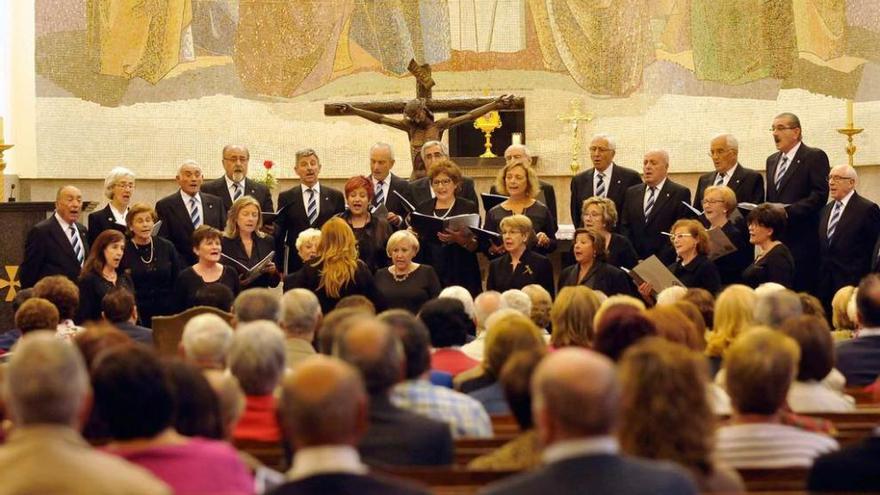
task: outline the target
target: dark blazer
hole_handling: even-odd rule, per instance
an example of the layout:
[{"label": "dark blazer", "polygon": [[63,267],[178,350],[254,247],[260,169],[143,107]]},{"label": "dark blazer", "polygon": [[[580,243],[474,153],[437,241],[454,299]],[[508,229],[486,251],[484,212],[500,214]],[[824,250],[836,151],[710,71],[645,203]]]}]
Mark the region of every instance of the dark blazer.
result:
[{"label": "dark blazer", "polygon": [[880,492],[880,437],[875,435],[835,452],[823,455],[816,459],[809,474],[808,483],[808,491],[813,492]]},{"label": "dark blazer", "polygon": [[[25,242],[24,258],[20,267],[19,278],[23,288],[31,287],[44,277],[54,275],[63,275],[76,283],[82,268],[77,259],[66,233],[62,228],[54,215],[36,224],[29,232]],[[83,225],[76,223],[76,227],[83,244],[83,260],[88,256],[89,250],[87,231]]]},{"label": "dark blazer", "polygon": [[295,247],[296,239],[300,232],[311,227],[319,229],[329,219],[345,210],[345,200],[342,192],[320,183],[319,213],[314,225],[309,223],[303,196],[303,190],[301,184],[279,194],[278,200],[279,210],[288,207],[275,218],[275,237],[276,264],[279,271],[284,271],[284,247],[288,246],[287,273],[293,273],[303,266]]},{"label": "dark blazer", "polygon": [[[246,177],[245,181],[243,195],[248,195],[254,197],[260,204],[261,211],[268,212],[273,212],[275,211],[270,191],[265,185]],[[226,210],[230,209],[233,202],[226,184],[225,176],[221,176],[220,178],[206,182],[201,187],[201,191],[216,196],[221,199]]]},{"label": "dark blazer", "polygon": [[831,201],[821,210],[818,230],[820,254],[821,258],[818,294],[825,305],[830,308],[830,302],[837,290],[847,285],[857,286],[863,276],[870,272],[873,248],[880,234],[880,209],[878,205],[854,192],[840,216],[832,238],[828,240],[827,231],[828,224],[835,202]]},{"label": "dark blazer", "polygon": [[[418,206],[432,199],[431,192],[430,177],[424,177],[410,182],[410,188],[414,206]],[[463,176],[457,192],[455,195],[473,202],[475,205],[479,205],[478,198],[475,189],[473,178]]]},{"label": "dark blazer", "polygon": [[492,484],[480,493],[487,495],[531,495],[543,493],[557,495],[582,494],[649,495],[680,495],[697,494],[697,489],[689,475],[679,468],[669,463],[644,460],[619,455],[605,454],[596,454],[571,458],[548,464],[536,470],[520,474]]},{"label": "dark blazer", "polygon": [[[627,189],[642,182],[641,175],[636,171],[613,163],[611,182],[606,185],[607,196],[614,204],[619,214],[623,212],[625,201],[625,196]],[[570,184],[571,194],[571,217],[576,229],[583,226],[581,213],[583,201],[594,195],[593,189],[595,169],[591,168],[574,176]]]},{"label": "dark blazer", "polygon": [[436,466],[450,465],[453,460],[453,443],[450,430],[447,424],[424,417],[393,405],[385,393],[371,395],[369,402],[369,428],[361,440],[358,449],[364,462],[371,465]]},{"label": "dark blazer", "polygon": [[721,227],[722,232],[728,237],[738,250],[716,259],[713,262],[718,270],[721,280],[722,286],[738,283],[742,283],[742,273],[754,260],[754,247],[749,241],[749,236],[745,225],[736,223],[732,221],[729,221]]},{"label": "dark blazer", "polygon": [[354,278],[341,288],[339,296],[334,298],[327,294],[323,287],[319,288],[323,265],[314,266],[310,264],[306,264],[298,271],[283,278],[283,292],[296,288],[305,288],[315,293],[321,305],[324,315],[333,310],[339,300],[350,295],[362,295],[371,300],[379,311],[385,310],[386,304],[384,297],[376,288],[373,275],[362,260],[358,260]]},{"label": "dark blazer", "polygon": [[[559,219],[558,218],[557,204],[555,190],[552,185],[542,180],[539,180],[539,195],[536,199],[544,204],[548,209],[555,220]],[[489,194],[499,194],[494,184],[490,188]]]},{"label": "dark blazer", "polygon": [[415,485],[409,485],[404,481],[371,473],[367,475],[361,475],[346,473],[329,473],[315,475],[295,481],[288,481],[269,493],[273,495],[314,495],[337,494],[382,495],[428,495],[429,492]]},{"label": "dark blazer", "polygon": [[486,290],[495,290],[499,292],[503,292],[509,289],[519,289],[530,284],[537,283],[544,287],[552,297],[555,297],[555,290],[552,264],[548,258],[531,250],[527,249],[520,258],[515,270],[511,270],[511,257],[508,252],[490,262],[486,286]]},{"label": "dark blazer", "polygon": [[[635,295],[635,288],[629,276],[619,268],[600,261],[595,261],[580,284],[586,287],[602,292],[608,296],[618,294]],[[578,264],[574,264],[563,269],[560,274],[559,279],[559,290],[565,287],[578,285],[578,277],[580,268]]]},{"label": "dark blazer", "polygon": [[[235,270],[240,278],[248,272],[241,265],[251,268],[272,252],[275,244],[270,236],[260,237],[254,234],[251,254],[249,257],[240,238],[221,237],[222,253],[221,262]],[[256,287],[276,287],[281,281],[280,271],[275,274],[263,273],[248,285],[242,284],[241,290]],[[227,256],[235,260],[235,262],[225,257]]]},{"label": "dark blazer", "polygon": [[769,282],[773,282],[778,283],[788,288],[792,288],[794,284],[794,278],[796,262],[792,256],[791,252],[785,244],[779,244],[749,266],[742,273],[743,283],[755,288],[764,283]]},{"label": "dark blazer", "polygon": [[632,243],[640,259],[645,259],[655,254],[665,264],[669,264],[675,261],[675,255],[673,247],[668,237],[661,232],[669,232],[673,224],[681,218],[689,218],[693,216],[689,208],[681,202],[690,204],[690,191],[685,187],[678,184],[667,178],[662,188],[658,191],[656,201],[646,221],[643,206],[645,192],[648,186],[644,183],[630,187],[626,193],[623,212],[621,216],[622,232]]},{"label": "dark blazer", "polygon": [[124,234],[127,230],[127,226],[116,223],[115,219],[108,203],[103,209],[93,212],[88,215],[88,241],[90,245],[93,244],[98,235],[105,230],[110,229],[118,230]]},{"label": "dark blazer", "polygon": [[666,267],[688,288],[701,288],[706,290],[714,295],[718,292],[721,286],[720,276],[716,267],[705,255],[698,255],[686,265],[681,265],[680,260]]},{"label": "dark blazer", "polygon": [[[393,192],[396,191],[406,198],[413,206],[417,206],[412,195],[410,185],[407,180],[390,173],[388,177],[390,181],[390,186],[388,189],[385,200],[385,205],[387,210],[404,218],[409,212],[405,206],[403,201]],[[405,228],[405,224],[402,222],[400,228]]]},{"label": "dark blazer", "polygon": [[828,177],[830,169],[828,157],[823,150],[809,147],[802,143],[781,181],[779,190],[776,189],[774,179],[781,153],[777,152],[768,157],[766,163],[767,191],[766,202],[787,204],[788,220],[785,231],[779,239],[788,246],[795,261],[796,267],[801,267],[796,271],[794,289],[800,291],[813,291],[819,271],[811,268],[819,256],[819,240],[816,234],[819,222],[819,213],[827,200],[829,192]]},{"label": "dark blazer", "polygon": [[136,342],[152,346],[154,344],[153,335],[153,331],[149,328],[139,326],[128,321],[115,323],[113,324],[116,328],[128,335],[130,338]]},{"label": "dark blazer", "polygon": [[[162,223],[159,234],[173,243],[185,265],[195,264],[197,260],[192,248],[191,239],[194,229],[188,207],[184,202],[179,190],[159,200],[156,205],[156,212]],[[216,228],[222,231],[225,227],[226,219],[226,211],[220,198],[200,191],[203,218],[202,223]]]},{"label": "dark blazer", "polygon": [[[727,186],[733,190],[736,196],[737,202],[747,202],[755,204],[760,204],[764,202],[765,195],[764,188],[764,178],[756,171],[743,167],[741,164],[737,163],[736,169],[728,182]],[[713,185],[717,177],[717,172],[714,171],[700,176],[694,198],[693,205],[697,210],[702,210],[702,202],[705,190],[709,187]]]},{"label": "dark blazer", "polygon": [[77,314],[75,321],[78,325],[88,321],[102,321],[102,301],[105,295],[115,288],[124,288],[134,295],[134,287],[130,276],[124,273],[118,273],[116,284],[110,282],[97,273],[90,272],[81,276],[77,282],[80,297]]},{"label": "dark blazer", "polygon": [[859,387],[869,385],[876,381],[880,372],[880,336],[866,336],[842,341],[836,344],[836,367],[845,377],[847,387]]},{"label": "dark blazer", "polygon": [[611,232],[611,238],[608,247],[608,251],[606,257],[606,262],[611,265],[617,267],[624,267],[631,270],[638,262],[638,256],[631,242],[625,236]]}]

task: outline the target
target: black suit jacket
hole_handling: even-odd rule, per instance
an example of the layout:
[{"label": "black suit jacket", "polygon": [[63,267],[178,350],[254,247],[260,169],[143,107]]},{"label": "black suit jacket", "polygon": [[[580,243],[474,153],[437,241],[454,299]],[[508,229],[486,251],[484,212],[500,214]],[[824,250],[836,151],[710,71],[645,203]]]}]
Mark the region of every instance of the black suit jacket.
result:
[{"label": "black suit jacket", "polygon": [[689,218],[693,216],[689,208],[683,202],[690,204],[690,192],[687,188],[676,183],[667,178],[665,183],[657,194],[657,198],[648,218],[645,220],[643,205],[647,185],[643,183],[630,187],[626,193],[623,212],[621,219],[623,233],[631,242],[640,258],[644,259],[656,254],[664,264],[669,264],[675,261],[675,253],[669,238],[661,232],[669,232],[673,224],[681,218]]},{"label": "black suit jacket", "polygon": [[[390,182],[385,199],[385,205],[387,210],[398,215],[404,219],[409,212],[402,200],[393,191],[397,191],[409,201],[413,206],[417,206],[412,195],[410,184],[407,180],[397,176],[392,173],[387,178]],[[405,228],[405,223],[402,222],[397,228]]]},{"label": "black suit jacket", "polygon": [[[641,176],[637,171],[621,166],[613,163],[611,182],[606,185],[608,199],[612,200],[619,214],[623,212],[626,192],[629,188],[642,182]],[[591,168],[574,176],[570,184],[571,194],[571,217],[576,229],[583,226],[581,213],[583,201],[594,195],[593,189],[595,169]]]},{"label": "black suit jacket", "polygon": [[274,495],[314,495],[337,494],[379,495],[429,495],[427,491],[416,486],[407,484],[403,481],[371,473],[370,475],[361,475],[345,473],[329,473],[315,475],[295,481],[290,481],[280,486],[270,493]]},{"label": "black suit jacket", "polygon": [[369,427],[365,435],[361,440],[358,449],[365,463],[373,465],[398,465],[407,466],[450,465],[453,460],[453,442],[448,425],[422,416],[393,405],[385,394],[373,395],[369,399]]},{"label": "black suit jacket", "polygon": [[619,268],[600,261],[595,261],[579,285],[578,280],[580,266],[576,263],[561,270],[558,283],[560,292],[564,287],[581,285],[602,292],[608,296],[617,294],[636,295],[636,290],[631,278]]},{"label": "black suit jacket", "polygon": [[[424,177],[410,182],[410,188],[414,206],[418,206],[432,199],[431,192],[430,177]],[[476,205],[480,205],[476,193],[473,179],[469,177],[462,177],[462,181],[456,194],[456,196],[466,199],[472,202]]]},{"label": "black suit jacket", "polygon": [[686,472],[670,463],[635,459],[626,456],[606,454],[597,454],[571,458],[548,464],[536,470],[518,475],[493,484],[480,493],[487,495],[531,495],[544,493],[556,495],[581,494],[651,495],[680,495],[697,494],[697,489]]},{"label": "black suit jacket", "polygon": [[320,183],[319,212],[314,224],[309,223],[303,196],[303,190],[301,184],[279,194],[278,200],[279,210],[284,209],[275,219],[275,262],[279,271],[284,271],[284,247],[288,246],[287,273],[296,272],[303,265],[295,247],[296,237],[304,230],[311,227],[320,229],[326,221],[345,210],[345,200],[342,192]]},{"label": "black suit jacket", "polygon": [[[188,265],[194,264],[197,260],[192,248],[191,239],[194,229],[188,207],[184,202],[179,190],[159,200],[156,205],[156,212],[162,223],[159,234],[173,243],[181,258]],[[225,227],[226,221],[226,211],[220,198],[200,191],[203,218],[202,223],[216,228],[222,231]]]},{"label": "black suit jacket", "polygon": [[871,436],[856,444],[844,448],[839,451],[826,454],[816,459],[809,474],[808,483],[808,491],[813,492],[880,492],[880,436]]},{"label": "black suit jacket", "polygon": [[486,290],[495,290],[499,292],[503,292],[509,289],[521,289],[525,286],[533,283],[541,285],[551,296],[555,297],[554,274],[552,264],[548,258],[531,250],[527,249],[522,255],[515,269],[511,271],[511,254],[506,253],[490,262],[486,285]]},{"label": "black suit jacket", "polygon": [[[62,228],[54,215],[36,224],[29,232],[25,242],[24,258],[20,268],[19,278],[23,288],[31,287],[44,277],[54,275],[63,275],[75,283],[80,274],[82,268],[77,259],[66,233]],[[83,258],[88,257],[89,247],[87,231],[83,225],[76,223],[76,227],[83,244]]]},{"label": "black suit jacket", "polygon": [[865,336],[842,341],[836,344],[835,350],[836,356],[836,367],[845,377],[847,387],[860,387],[869,385],[875,382],[880,374],[880,336]]},{"label": "black suit jacket", "polygon": [[[536,199],[544,204],[548,209],[555,220],[558,220],[557,204],[555,191],[552,185],[544,181],[540,180],[539,183],[539,195]],[[490,188],[489,194],[499,194],[494,184]]]},{"label": "black suit jacket", "polygon": [[[764,178],[756,171],[744,167],[738,163],[735,171],[728,182],[727,186],[733,190],[736,195],[737,202],[747,202],[755,204],[760,204],[764,202],[765,195],[764,188]],[[703,210],[702,203],[705,191],[708,187],[713,185],[717,177],[717,172],[714,171],[703,175],[699,178],[696,192],[694,197],[693,206],[698,210]]]},{"label": "black suit jacket", "polygon": [[819,295],[828,308],[836,291],[847,285],[857,286],[863,276],[870,272],[874,246],[880,234],[880,209],[878,205],[854,192],[843,211],[831,239],[827,235],[827,227],[835,202],[831,201],[821,210],[818,231],[821,260],[820,271]]},{"label": "black suit jacket", "polygon": [[[263,184],[246,177],[243,194],[254,197],[260,203],[261,211],[268,212],[275,212],[270,190]],[[233,202],[226,184],[225,175],[219,178],[205,183],[201,187],[201,191],[215,196],[221,199],[226,210],[230,209]]]},{"label": "black suit jacket", "polygon": [[98,235],[105,230],[112,229],[125,233],[127,231],[127,227],[116,222],[109,204],[103,209],[90,213],[88,217],[88,240],[90,245],[93,244]]}]

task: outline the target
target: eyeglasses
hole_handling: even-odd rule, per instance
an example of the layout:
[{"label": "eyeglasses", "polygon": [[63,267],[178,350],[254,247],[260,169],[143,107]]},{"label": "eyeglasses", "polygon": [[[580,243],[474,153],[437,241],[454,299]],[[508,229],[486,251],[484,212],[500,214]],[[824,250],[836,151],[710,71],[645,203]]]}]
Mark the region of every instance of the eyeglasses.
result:
[{"label": "eyeglasses", "polygon": [[837,183],[847,180],[855,180],[854,178],[848,177],[839,176],[835,175],[832,175],[827,177],[828,182]]},{"label": "eyeglasses", "polygon": [[702,204],[711,204],[724,203],[724,201],[719,199],[705,199],[705,197],[702,201]]},{"label": "eyeglasses", "polygon": [[432,185],[436,187],[437,186],[447,186],[452,184],[454,182],[450,179],[436,179],[431,182]]},{"label": "eyeglasses", "polygon": [[710,157],[714,157],[722,155],[727,152],[731,150],[732,149],[724,149],[720,150],[712,150],[706,154]]},{"label": "eyeglasses", "polygon": [[128,182],[119,182],[115,184],[115,188],[116,187],[123,189],[134,189],[134,183]]},{"label": "eyeglasses", "polygon": [[786,126],[778,125],[780,126],[771,127],[770,130],[771,132],[788,130],[800,128],[797,126]]},{"label": "eyeglasses", "polygon": [[245,163],[249,161],[249,158],[243,157],[233,157],[229,158],[224,156],[223,160],[225,161],[236,162],[241,162]]},{"label": "eyeglasses", "polygon": [[670,239],[675,240],[679,240],[681,239],[693,237],[693,235],[689,233],[677,233],[679,234],[674,234],[670,235]]}]

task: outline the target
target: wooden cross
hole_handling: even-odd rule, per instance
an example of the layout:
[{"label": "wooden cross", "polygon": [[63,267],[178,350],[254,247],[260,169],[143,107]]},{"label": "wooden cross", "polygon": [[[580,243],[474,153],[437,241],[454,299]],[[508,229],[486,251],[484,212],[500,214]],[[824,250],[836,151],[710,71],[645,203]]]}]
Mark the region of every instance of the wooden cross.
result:
[{"label": "wooden cross", "polygon": [[580,168],[578,158],[580,154],[580,123],[584,121],[589,122],[593,119],[593,115],[588,113],[583,113],[581,109],[583,105],[583,100],[579,99],[572,99],[570,103],[569,109],[567,114],[558,115],[557,119],[568,123],[572,126],[573,133],[572,140],[572,160],[570,164],[570,168],[573,175],[577,173]]}]

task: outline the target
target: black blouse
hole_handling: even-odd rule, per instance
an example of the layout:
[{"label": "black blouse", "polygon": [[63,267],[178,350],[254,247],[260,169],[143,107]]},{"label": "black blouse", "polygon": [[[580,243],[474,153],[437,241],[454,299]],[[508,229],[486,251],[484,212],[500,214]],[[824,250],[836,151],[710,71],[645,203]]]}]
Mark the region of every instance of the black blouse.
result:
[{"label": "black blouse", "polygon": [[105,230],[112,229],[126,234],[127,229],[126,225],[117,223],[112,211],[109,202],[103,209],[90,213],[88,217],[88,235],[89,245],[93,245],[99,234]]},{"label": "black blouse", "polygon": [[[477,255],[476,251],[471,251],[455,243],[444,244],[435,237],[430,239],[419,239],[420,248],[417,260],[433,267],[440,281],[441,285],[445,287],[457,285],[464,287],[475,297],[482,291],[482,282]],[[417,211],[422,214],[441,216],[445,215],[453,216],[478,213],[477,205],[466,199],[457,197],[450,211],[445,210],[441,211],[435,209],[436,199],[431,199],[418,205]]]},{"label": "black blouse", "polygon": [[153,236],[151,244],[140,246],[129,239],[119,268],[129,275],[134,285],[139,317],[142,325],[151,328],[151,323],[153,316],[174,314],[177,306],[173,301],[173,292],[174,282],[181,268],[181,264],[176,250],[171,242],[161,237]]},{"label": "black blouse", "polygon": [[[558,230],[558,226],[554,217],[549,210],[543,203],[536,201],[534,204],[524,209],[522,213],[532,221],[533,230],[535,234],[541,232],[545,233],[550,240],[550,244],[545,247],[538,247],[534,237],[530,240],[529,247],[540,254],[548,254],[554,252],[557,245],[556,234]],[[502,219],[515,214],[512,210],[505,209],[499,204],[488,211],[483,228],[490,231],[500,233],[500,223]]]},{"label": "black blouse", "polygon": [[350,295],[362,295],[371,300],[378,311],[384,310],[386,306],[383,295],[377,291],[373,276],[363,261],[359,260],[353,279],[343,286],[338,297],[332,297],[327,295],[323,287],[319,288],[323,263],[317,266],[307,263],[298,271],[285,277],[283,288],[285,292],[295,288],[303,288],[314,292],[318,298],[324,314],[331,311],[339,300]]},{"label": "black blouse", "polygon": [[76,321],[76,323],[81,324],[87,321],[98,321],[102,319],[102,301],[104,296],[111,290],[117,287],[123,287],[134,294],[134,286],[129,276],[124,273],[118,273],[116,284],[107,280],[102,276],[98,274],[89,272],[85,274],[79,279],[77,284],[79,289],[79,306]]},{"label": "black blouse", "polygon": [[751,264],[754,257],[754,247],[749,243],[747,230],[743,230],[740,225],[735,224],[734,222],[729,221],[721,227],[722,232],[728,237],[738,250],[713,260],[718,270],[721,280],[722,286],[739,283],[741,283],[743,271]]},{"label": "black blouse", "polygon": [[564,287],[580,285],[602,292],[608,296],[619,294],[634,295],[635,288],[629,276],[617,267],[601,261],[594,261],[585,277],[579,283],[580,266],[576,264],[567,267],[562,270],[559,277],[559,291]]},{"label": "black blouse", "polygon": [[499,292],[503,292],[509,289],[519,289],[530,284],[538,284],[545,288],[551,296],[555,297],[554,277],[552,264],[548,258],[530,250],[526,250],[521,257],[519,262],[514,269],[511,264],[511,255],[507,253],[491,261],[489,265],[489,272],[486,285],[486,290],[495,290]]},{"label": "black blouse", "polygon": [[398,280],[390,273],[389,268],[384,268],[377,271],[375,275],[375,284],[377,291],[383,294],[388,309],[405,309],[416,315],[424,303],[438,296],[441,290],[441,285],[437,275],[433,268],[428,265],[422,264],[402,280]]},{"label": "black blouse", "polygon": [[701,254],[698,255],[686,265],[682,265],[681,261],[677,261],[667,267],[684,286],[688,288],[702,288],[708,291],[714,295],[718,292],[721,286],[720,277],[717,269],[707,256]]},{"label": "black blouse", "polygon": [[610,239],[606,256],[606,262],[615,267],[623,267],[629,269],[633,268],[638,262],[638,256],[631,242],[625,236],[615,233],[611,233]]},{"label": "black blouse", "polygon": [[[252,236],[253,242],[251,257],[247,256],[245,248],[240,238],[233,238],[221,237],[221,243],[222,251],[221,262],[236,271],[241,279],[247,272],[243,266],[251,268],[274,251],[274,240],[270,236],[261,237],[255,234]],[[276,287],[281,281],[280,272],[274,274],[264,273],[247,285],[242,284],[242,289],[254,287]],[[226,256],[234,259],[227,259]]]},{"label": "black blouse", "polygon": [[[387,242],[390,236],[394,231],[386,219],[375,216],[370,213],[368,222],[361,228],[352,227],[358,246],[359,257],[367,266],[371,273],[382,267],[388,266],[390,262],[386,252]],[[342,218],[351,226],[351,214],[349,209],[338,215]]]},{"label": "black blouse", "polygon": [[763,256],[747,267],[744,271],[742,275],[744,283],[754,288],[766,282],[775,282],[789,288],[793,286],[795,263],[790,251],[784,244],[780,243],[774,247]]},{"label": "black blouse", "polygon": [[193,266],[187,267],[180,272],[175,284],[175,300],[177,304],[177,312],[183,311],[197,305],[196,293],[202,288],[209,285],[220,284],[227,286],[232,292],[233,296],[237,296],[240,290],[240,285],[237,272],[227,266],[221,264],[223,270],[220,278],[213,282],[205,282],[199,274],[195,272]]}]

